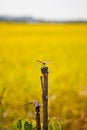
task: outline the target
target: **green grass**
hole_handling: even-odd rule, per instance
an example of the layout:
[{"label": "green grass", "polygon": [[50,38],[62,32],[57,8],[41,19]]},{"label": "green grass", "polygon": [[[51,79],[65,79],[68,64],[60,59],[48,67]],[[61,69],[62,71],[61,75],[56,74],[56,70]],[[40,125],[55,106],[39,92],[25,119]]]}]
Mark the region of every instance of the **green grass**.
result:
[{"label": "green grass", "polygon": [[[36,130],[36,126],[34,121],[30,122],[31,121],[18,119],[14,121],[11,125],[11,130]],[[48,130],[61,130],[61,126],[59,122],[58,121],[52,122],[54,121],[50,122],[48,126]],[[41,125],[41,130],[43,129]]]}]

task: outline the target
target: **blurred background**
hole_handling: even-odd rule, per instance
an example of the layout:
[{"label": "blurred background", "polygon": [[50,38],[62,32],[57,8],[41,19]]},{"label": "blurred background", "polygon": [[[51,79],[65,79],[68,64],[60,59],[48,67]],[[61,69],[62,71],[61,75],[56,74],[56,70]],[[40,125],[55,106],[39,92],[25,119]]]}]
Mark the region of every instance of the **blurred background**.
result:
[{"label": "blurred background", "polygon": [[[37,100],[42,103],[40,78],[41,74],[40,69],[42,65],[36,61],[38,60],[47,61],[47,65],[49,68],[49,121],[51,119],[60,121],[62,126],[62,130],[87,130],[87,1],[85,0],[36,0],[7,0],[1,0],[0,3],[0,129],[4,128],[8,130],[10,129],[10,125],[14,120],[18,118],[35,119],[35,112],[33,107],[29,106],[23,107],[23,104],[27,102]],[[41,116],[41,122],[42,120],[42,114]]]}]

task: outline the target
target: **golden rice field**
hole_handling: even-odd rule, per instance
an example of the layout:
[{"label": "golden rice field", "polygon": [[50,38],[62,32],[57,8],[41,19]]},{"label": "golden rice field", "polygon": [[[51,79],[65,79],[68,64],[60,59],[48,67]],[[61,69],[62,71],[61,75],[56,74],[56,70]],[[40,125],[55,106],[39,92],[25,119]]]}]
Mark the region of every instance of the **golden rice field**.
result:
[{"label": "golden rice field", "polygon": [[41,90],[40,77],[41,73],[40,70],[41,64],[37,63],[36,59],[47,61],[47,65],[49,68],[49,119],[54,118],[52,119],[57,119],[61,122],[62,126],[62,130],[87,130],[87,24],[34,24],[12,23],[0,23],[0,93],[2,93],[3,88],[6,88],[4,95],[3,93],[2,105],[0,105],[0,110],[2,106],[1,116],[2,114],[1,121],[0,125],[8,128],[8,130],[10,125],[13,120],[19,117],[24,118],[35,118],[34,112],[34,108],[31,106],[23,107],[23,104],[30,101],[37,100],[41,103],[42,102],[41,97]]}]

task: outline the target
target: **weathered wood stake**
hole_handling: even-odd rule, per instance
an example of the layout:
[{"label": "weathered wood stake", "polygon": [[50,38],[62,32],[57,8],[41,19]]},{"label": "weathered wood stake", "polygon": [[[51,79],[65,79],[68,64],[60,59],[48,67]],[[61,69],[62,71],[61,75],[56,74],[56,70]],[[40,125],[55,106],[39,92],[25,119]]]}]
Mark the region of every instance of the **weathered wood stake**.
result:
[{"label": "weathered wood stake", "polygon": [[40,117],[40,105],[38,101],[32,101],[34,102],[29,102],[24,104],[23,106],[30,105],[28,104],[33,104],[35,108],[36,120],[36,130],[41,130]]},{"label": "weathered wood stake", "polygon": [[36,113],[35,111],[36,115],[36,128],[37,130],[41,130],[40,121],[40,105],[38,103],[35,107],[36,111],[35,109]]},{"label": "weathered wood stake", "polygon": [[44,66],[40,68],[42,69],[41,70],[42,76],[40,77],[41,79],[42,93],[43,109],[43,130],[48,130],[48,67]]}]

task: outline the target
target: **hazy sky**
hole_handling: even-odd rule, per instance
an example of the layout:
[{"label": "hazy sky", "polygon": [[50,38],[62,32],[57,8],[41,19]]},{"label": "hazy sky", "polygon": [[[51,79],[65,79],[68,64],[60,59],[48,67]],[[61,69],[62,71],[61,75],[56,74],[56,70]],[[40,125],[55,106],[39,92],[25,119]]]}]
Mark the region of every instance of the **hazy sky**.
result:
[{"label": "hazy sky", "polygon": [[87,21],[87,0],[0,0],[0,15],[18,15],[16,16],[22,15],[26,15],[40,18],[53,19],[86,19]]}]

